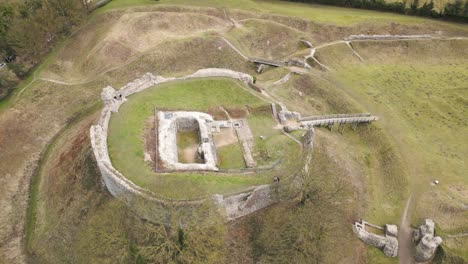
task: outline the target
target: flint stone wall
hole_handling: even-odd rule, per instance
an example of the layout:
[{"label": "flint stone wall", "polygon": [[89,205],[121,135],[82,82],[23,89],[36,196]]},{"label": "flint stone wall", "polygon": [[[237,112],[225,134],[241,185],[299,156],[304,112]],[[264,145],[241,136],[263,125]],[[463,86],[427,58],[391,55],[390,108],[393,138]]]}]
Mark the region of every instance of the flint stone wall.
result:
[{"label": "flint stone wall", "polygon": [[369,35],[361,34],[359,35],[351,35],[348,37],[344,39],[347,40],[390,40],[409,39],[428,39],[432,38],[432,36],[427,34],[413,35]]},{"label": "flint stone wall", "polygon": [[213,198],[215,202],[219,208],[223,208],[226,216],[229,221],[242,217],[266,207],[267,207],[281,200],[279,188],[279,183],[274,184],[257,186],[250,192],[246,192],[237,194],[229,195],[214,195]]},{"label": "flint stone wall", "polygon": [[[164,112],[160,111],[158,114],[159,125],[158,126],[158,141],[159,157],[166,168],[174,170],[206,170],[217,171],[217,160],[216,149],[209,124],[214,120],[209,114],[198,112],[187,112],[183,111],[171,112]],[[204,159],[204,163],[181,163],[178,161],[177,136],[177,131],[192,131],[195,130],[199,130],[199,141],[200,139],[199,151],[203,153]]]},{"label": "flint stone wall", "polygon": [[[94,155],[104,183],[111,194],[128,205],[142,218],[156,222],[168,223],[172,212],[177,211],[189,219],[193,210],[197,210],[205,204],[215,202],[218,206],[221,212],[225,212],[228,220],[235,219],[280,201],[273,196],[268,194],[272,185],[264,185],[237,195],[229,196],[215,195],[211,197],[203,197],[191,200],[174,200],[160,197],[155,193],[140,187],[129,180],[113,167],[109,156],[107,142],[108,126],[112,112],[117,112],[128,96],[162,83],[195,78],[216,77],[226,77],[236,79],[248,84],[253,83],[253,77],[247,74],[226,69],[210,68],[200,70],[191,75],[178,78],[167,78],[147,73],[140,78],[129,83],[117,91],[111,87],[105,87],[101,95],[104,105],[98,122],[90,128],[90,137]],[[245,200],[233,198],[243,196],[263,197],[267,199],[250,199]]]},{"label": "flint stone wall", "polygon": [[435,225],[432,219],[425,219],[424,224],[420,226],[416,231],[415,229],[413,240],[417,243],[415,253],[415,260],[419,262],[425,262],[430,260],[434,255],[437,248],[442,242],[442,238],[438,236],[434,236],[435,234]]},{"label": "flint stone wall", "polygon": [[391,228],[387,231],[385,231],[385,236],[378,235],[368,232],[365,228],[366,222],[361,223],[357,222],[353,226],[353,230],[360,240],[367,244],[375,247],[383,251],[386,256],[392,257],[396,257],[398,254],[398,241],[396,237],[398,232],[396,225],[386,225],[386,229],[387,227]]}]

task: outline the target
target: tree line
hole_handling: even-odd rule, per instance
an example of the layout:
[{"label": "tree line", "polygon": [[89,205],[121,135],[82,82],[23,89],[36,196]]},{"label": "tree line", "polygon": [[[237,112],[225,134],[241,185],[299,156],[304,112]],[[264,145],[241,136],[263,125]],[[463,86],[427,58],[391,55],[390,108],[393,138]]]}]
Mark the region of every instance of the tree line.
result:
[{"label": "tree line", "polygon": [[[338,6],[358,8],[374,10],[387,11],[409,15],[413,15],[436,18],[443,18],[456,21],[464,22],[468,22],[468,1],[458,0],[446,2],[444,6],[440,6],[443,5],[442,0],[440,3],[436,3],[432,0],[424,2],[421,6],[420,0],[404,0],[401,2],[387,2],[384,0],[287,0],[289,1],[298,2],[315,3]],[[438,4],[439,8],[435,8],[435,4]]]},{"label": "tree line", "polygon": [[20,80],[25,78],[30,70],[41,61],[44,55],[47,54],[57,41],[59,39],[71,33],[72,29],[81,23],[90,12],[90,5],[87,0],[26,0],[22,1],[13,1],[0,3],[0,63],[4,63],[4,56],[17,55],[17,60],[4,66],[9,71],[2,70],[0,74],[0,100],[8,94],[16,85]]}]

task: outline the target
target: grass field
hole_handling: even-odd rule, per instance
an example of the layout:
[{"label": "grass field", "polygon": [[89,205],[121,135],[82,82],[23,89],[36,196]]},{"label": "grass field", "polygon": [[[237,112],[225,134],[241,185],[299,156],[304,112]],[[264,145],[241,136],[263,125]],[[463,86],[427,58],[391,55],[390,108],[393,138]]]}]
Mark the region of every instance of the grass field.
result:
[{"label": "grass field", "polygon": [[199,135],[198,131],[192,131],[182,132],[178,131],[176,140],[178,152],[178,158],[179,162],[184,163],[198,163],[202,162],[197,156],[196,150],[200,142],[199,139]]},{"label": "grass field", "polygon": [[421,159],[411,163],[418,164],[422,170],[419,175],[410,177],[418,182],[425,181],[427,188],[430,181],[441,175],[447,181],[468,184],[468,180],[464,175],[468,168],[464,161],[464,157],[468,155],[468,142],[456,134],[462,135],[468,133],[465,107],[468,94],[465,86],[468,80],[467,65],[422,65],[418,66],[388,65],[373,65],[367,66],[348,68],[339,72],[339,78],[345,82],[365,100],[374,106],[373,112],[385,116],[384,122],[390,124],[393,128],[388,127],[396,141],[407,147],[407,151],[411,153],[418,153],[417,158]]},{"label": "grass field", "polygon": [[[357,52],[364,56],[366,62],[351,66],[335,67],[340,69],[332,75],[341,83],[342,87],[351,97],[365,105],[367,109],[381,118],[379,123],[387,132],[397,151],[401,153],[407,168],[409,189],[413,194],[416,200],[414,209],[410,211],[412,215],[411,223],[415,226],[422,222],[422,218],[432,218],[437,223],[439,235],[454,234],[466,231],[468,224],[468,213],[464,207],[468,199],[468,185],[466,157],[468,156],[468,140],[464,135],[468,134],[467,112],[468,88],[468,62],[464,53],[467,43],[462,41],[446,43],[436,42],[383,43],[362,43],[356,47]],[[461,243],[453,241],[445,244],[446,250],[467,258],[466,254],[459,251]],[[438,45],[438,56],[431,55],[431,45]],[[442,183],[438,185],[431,184],[436,179]],[[372,53],[377,49],[386,53]],[[331,64],[336,63],[329,57]]]},{"label": "grass field", "polygon": [[307,35],[302,32],[291,29],[281,24],[263,20],[255,19],[250,19],[242,23],[242,27],[232,29],[226,36],[233,44],[249,57],[257,58],[276,59],[283,59],[296,52],[301,49],[306,48],[298,40]]},{"label": "grass field", "polygon": [[[327,135],[329,148],[334,149],[337,161],[337,167],[343,166],[351,180],[366,202],[360,205],[367,208],[356,212],[360,217],[377,224],[383,224],[394,221],[398,222],[401,213],[399,209],[403,204],[408,191],[405,171],[401,158],[378,122],[370,126],[364,125],[358,127],[356,131],[346,127],[342,136],[330,136],[339,133],[335,132],[322,135]],[[313,76],[293,76],[289,82],[269,90],[291,106],[291,110],[300,111],[304,116],[342,113],[352,113],[369,111],[333,84]],[[322,134],[329,130],[316,128],[316,132]],[[303,132],[298,132],[292,135],[300,138]],[[298,92],[303,93],[301,97]]]},{"label": "grass field", "polygon": [[386,23],[389,21],[393,21],[401,23],[417,23],[425,20],[420,18],[394,14],[364,10],[344,8],[328,6],[308,4],[286,2],[271,0],[204,0],[200,1],[180,0],[161,0],[156,2],[149,0],[114,0],[99,11],[104,12],[110,9],[117,8],[122,8],[140,5],[156,4],[169,5],[189,5],[211,7],[220,7],[268,13],[273,13],[287,16],[298,17],[311,20],[316,22],[343,25],[358,23],[366,21],[371,21],[379,23]]},{"label": "grass field", "polygon": [[245,162],[244,162],[242,150],[240,145],[236,143],[236,144],[227,145],[227,146],[220,147],[217,149],[219,162],[219,168],[222,169],[240,169],[245,168]]},{"label": "grass field", "polygon": [[[2,206],[0,217],[0,263],[14,263],[13,259],[22,254],[22,225],[28,197],[28,183],[41,152],[47,147],[47,159],[40,164],[44,181],[31,194],[30,209],[39,213],[29,215],[25,223],[37,223],[40,236],[29,238],[38,263],[115,263],[122,254],[130,254],[132,233],[125,233],[133,220],[101,187],[99,174],[89,146],[89,126],[95,121],[90,119],[54,142],[54,136],[78,118],[83,111],[99,103],[99,92],[108,85],[118,88],[147,72],[168,76],[183,76],[201,68],[222,67],[254,74],[254,68],[228,47],[219,37],[230,28],[221,6],[236,20],[245,19],[245,28],[231,34],[233,41],[242,41],[246,51],[253,50],[252,54],[275,55],[252,45],[282,31],[294,39],[303,32],[317,44],[364,32],[372,34],[410,34],[443,32],[450,36],[466,36],[468,28],[464,25],[378,12],[276,1],[228,0],[162,0],[158,2],[146,0],[115,0],[94,14],[86,24],[57,48],[29,79],[21,84],[9,101],[0,102],[0,202]],[[320,49],[316,56],[335,71],[327,73],[314,69],[306,76],[294,76],[284,85],[267,88],[268,92],[282,100],[290,109],[309,114],[347,113],[367,111],[375,113],[382,119],[370,126],[359,126],[356,131],[346,128],[344,134],[317,128],[318,160],[314,160],[313,176],[319,178],[333,176],[333,180],[344,178],[354,191],[338,204],[350,214],[334,219],[350,236],[350,244],[344,243],[343,252],[357,255],[355,263],[384,263],[382,253],[364,246],[350,234],[349,223],[360,216],[377,224],[399,223],[405,200],[411,191],[415,192],[416,206],[412,211],[412,224],[418,224],[423,217],[434,218],[446,252],[467,258],[466,239],[448,239],[448,235],[466,231],[468,215],[462,204],[467,204],[466,174],[467,140],[467,48],[465,40],[429,41],[355,42],[352,47],[366,60],[361,63],[345,45]],[[222,104],[227,107],[264,106],[264,102],[252,96],[235,83],[219,79],[163,85],[132,97],[113,118],[109,140],[112,158],[117,168],[137,183],[155,191],[159,195],[177,199],[198,197],[209,194],[235,192],[248,186],[271,182],[272,176],[286,177],[296,171],[299,157],[297,144],[273,129],[274,121],[265,114],[252,112],[249,123],[256,139],[255,154],[261,164],[268,164],[281,156],[284,160],[271,174],[239,175],[232,176],[190,173],[155,175],[143,158],[143,131],[146,118],[153,115],[154,106],[173,109],[191,109],[204,111]],[[239,147],[234,144],[220,149],[221,168],[232,168],[243,165]],[[257,78],[259,84],[266,86],[286,75],[287,68],[269,70]],[[298,49],[296,41],[284,41],[275,51],[286,55]],[[61,84],[37,78],[48,78],[73,83]],[[434,178],[442,181],[438,187],[430,184]],[[254,29],[261,25],[275,25],[271,28]],[[181,7],[185,4],[213,8]],[[42,179],[32,179],[36,187]],[[258,141],[260,134],[267,140]],[[361,245],[356,251],[351,245]],[[103,255],[98,246],[107,252]],[[299,132],[292,135],[299,139]]]},{"label": "grass field", "polygon": [[[112,116],[109,128],[110,132],[108,140],[110,156],[115,167],[135,183],[143,187],[147,188],[164,197],[177,198],[192,198],[215,193],[227,193],[239,191],[246,187],[271,181],[271,176],[266,173],[255,176],[232,175],[228,176],[214,173],[181,173],[159,174],[154,173],[148,165],[144,164],[143,155],[143,141],[142,137],[145,120],[154,114],[154,107],[173,110],[185,110],[206,111],[210,108],[221,105],[231,108],[241,108],[247,105],[254,108],[266,105],[266,103],[251,95],[240,83],[223,79],[205,79],[203,80],[193,80],[160,85],[129,97],[129,101],[122,106],[118,113]],[[227,149],[234,152],[226,155],[226,150],[222,150],[222,156],[238,155],[236,149]],[[254,118],[252,123],[253,127],[257,126]],[[257,135],[255,128],[252,134]],[[260,127],[266,123],[259,123]],[[237,158],[237,163],[241,162]]]}]

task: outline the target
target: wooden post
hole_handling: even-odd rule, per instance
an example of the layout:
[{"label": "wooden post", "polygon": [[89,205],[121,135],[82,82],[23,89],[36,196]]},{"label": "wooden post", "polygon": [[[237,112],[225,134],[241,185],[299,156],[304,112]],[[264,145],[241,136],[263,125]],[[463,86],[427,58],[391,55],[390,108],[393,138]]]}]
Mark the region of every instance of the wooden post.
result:
[{"label": "wooden post", "polygon": [[343,123],[340,123],[339,128],[340,129],[338,129],[341,135],[343,135],[344,130],[344,126],[345,127]]}]

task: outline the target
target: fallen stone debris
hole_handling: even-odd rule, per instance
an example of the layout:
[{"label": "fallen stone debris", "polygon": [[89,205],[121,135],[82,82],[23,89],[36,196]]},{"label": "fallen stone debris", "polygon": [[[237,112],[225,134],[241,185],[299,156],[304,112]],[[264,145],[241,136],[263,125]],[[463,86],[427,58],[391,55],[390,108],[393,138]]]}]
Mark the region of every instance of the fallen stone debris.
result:
[{"label": "fallen stone debris", "polygon": [[424,262],[429,261],[433,257],[435,252],[437,248],[442,242],[442,238],[438,236],[435,236],[435,225],[432,219],[425,219],[424,224],[414,231],[413,236],[413,240],[416,244],[415,256],[414,257],[416,261],[420,262]]},{"label": "fallen stone debris", "polygon": [[[360,240],[367,244],[375,247],[383,251],[386,256],[392,257],[396,257],[398,254],[398,242],[397,238],[398,234],[398,229],[396,225],[387,224],[383,227],[377,226],[362,220],[360,222],[356,222],[353,226],[353,230],[356,234]],[[384,230],[385,234],[384,236],[375,234],[370,232],[366,229],[366,225],[371,226],[377,229]]]}]

